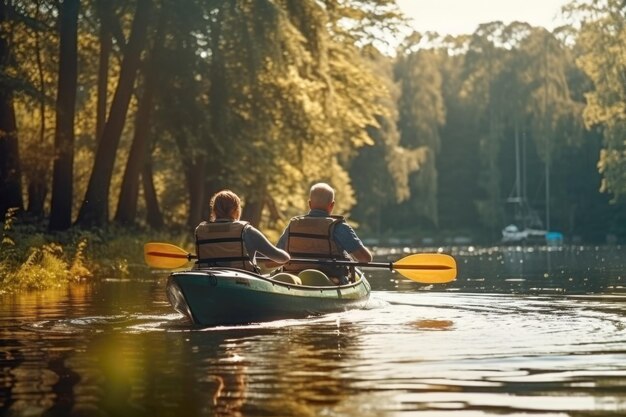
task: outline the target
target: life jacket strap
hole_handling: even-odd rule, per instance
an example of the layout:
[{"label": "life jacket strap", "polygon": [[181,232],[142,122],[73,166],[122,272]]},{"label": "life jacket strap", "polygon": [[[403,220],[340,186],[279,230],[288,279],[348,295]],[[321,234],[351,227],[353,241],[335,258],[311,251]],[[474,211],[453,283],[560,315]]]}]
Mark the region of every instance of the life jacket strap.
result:
[{"label": "life jacket strap", "polygon": [[215,264],[221,262],[227,262],[244,261],[248,261],[252,262],[250,257],[243,256],[241,257],[227,257],[213,258],[199,259],[198,258],[197,263],[208,264]]},{"label": "life jacket strap", "polygon": [[[289,254],[293,257],[294,257],[316,259],[324,258],[322,259],[337,259],[337,256],[331,255],[327,253],[314,253],[306,252],[308,253],[301,252],[303,253],[297,252],[292,252]],[[298,261],[294,261],[295,264]]]},{"label": "life jacket strap", "polygon": [[289,235],[291,237],[309,238],[314,239],[320,239],[325,240],[329,239],[329,235],[317,234],[308,233],[296,232],[290,232]]},{"label": "life jacket strap", "polygon": [[241,242],[244,240],[240,237],[229,237],[227,238],[213,238],[197,240],[197,244],[215,243],[236,242]]}]

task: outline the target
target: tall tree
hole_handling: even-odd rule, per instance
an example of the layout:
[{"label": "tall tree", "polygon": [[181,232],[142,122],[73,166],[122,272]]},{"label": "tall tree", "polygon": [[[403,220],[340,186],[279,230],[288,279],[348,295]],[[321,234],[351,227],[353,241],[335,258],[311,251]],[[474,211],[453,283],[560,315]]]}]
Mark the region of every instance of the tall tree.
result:
[{"label": "tall tree", "polygon": [[51,209],[49,226],[50,230],[67,230],[71,225],[73,190],[74,138],[74,125],[77,83],[77,31],[80,0],[64,0],[60,7],[59,18],[60,42],[59,47],[59,70],[56,111],[55,148],[55,156],[53,166],[53,179]]},{"label": "tall tree", "polygon": [[[552,215],[553,203],[567,200],[563,194],[566,185],[553,182],[554,163],[567,147],[574,147],[580,145],[582,106],[572,99],[568,82],[568,75],[573,65],[573,61],[565,47],[553,34],[542,28],[533,28],[519,44],[517,55],[523,58],[510,63],[518,72],[517,80],[524,80],[523,91],[519,96],[524,100],[527,131],[530,135],[544,169],[540,170],[539,181],[543,190],[543,201],[544,227],[549,229],[553,227]],[[564,227],[566,222],[560,221],[558,227]]]},{"label": "tall tree", "polygon": [[102,226],[108,222],[108,211],[110,188],[114,164],[131,97],[147,34],[153,4],[151,0],[138,0],[130,36],[125,49],[117,87],[111,105],[108,118],[103,130],[102,137],[98,143],[93,169],[88,186],[76,223],[82,226]]},{"label": "tall tree", "polygon": [[480,220],[488,229],[492,240],[498,239],[503,222],[504,207],[501,192],[501,173],[499,169],[498,160],[501,149],[503,122],[502,110],[493,96],[498,94],[493,85],[506,61],[506,49],[502,48],[501,37],[504,26],[501,21],[483,24],[471,35],[463,66],[463,83],[460,94],[461,99],[468,100],[471,104],[468,108],[472,113],[471,120],[476,124],[472,127],[479,139],[479,152],[481,165],[478,178],[482,193],[475,201]]},{"label": "tall tree", "polygon": [[[377,116],[379,127],[368,127],[368,134],[373,141],[373,145],[361,147],[350,164],[350,177],[355,191],[356,203],[350,217],[361,225],[361,230],[366,231],[372,234],[380,235],[383,231],[385,217],[383,208],[405,200],[410,196],[410,189],[408,183],[409,172],[404,155],[411,152],[399,146],[400,135],[397,129],[397,101],[400,94],[398,84],[393,82],[393,60],[381,54],[373,54],[374,70],[380,81],[386,83],[389,91],[388,97],[380,99],[389,112]],[[375,172],[377,175],[362,175],[366,172]],[[395,189],[395,193],[390,192]]]},{"label": "tall tree", "polygon": [[420,158],[415,158],[415,172],[411,174],[409,183],[411,194],[407,202],[408,216],[412,216],[414,222],[418,223],[418,218],[423,219],[419,223],[438,226],[437,193],[437,177],[436,156],[440,148],[440,128],[445,124],[445,111],[442,93],[442,79],[440,67],[440,59],[436,51],[423,48],[416,51],[403,54],[398,57],[395,67],[395,77],[401,85],[401,94],[398,104],[399,117],[398,126],[401,136],[400,144],[405,148],[417,152]]},{"label": "tall tree", "polygon": [[109,60],[112,49],[112,29],[113,19],[111,11],[111,0],[96,0],[95,2],[100,24],[99,31],[99,45],[100,43],[98,66],[98,73],[96,117],[96,140],[100,140],[106,119],[107,108]]},{"label": "tall tree", "polygon": [[[12,88],[4,76],[0,81],[0,220],[3,220],[8,209],[13,207],[23,210],[23,200],[21,186],[21,169],[20,165],[16,119],[13,101]],[[10,32],[8,22],[9,6],[6,1],[0,1],[0,74],[4,75],[8,73],[7,69],[11,62],[11,43],[9,38]]]},{"label": "tall tree", "polygon": [[153,177],[152,163],[150,158],[146,158],[143,170],[141,176],[144,193],[146,204],[146,221],[149,226],[155,229],[161,229],[164,225],[163,215],[160,209],[154,184]]},{"label": "tall tree", "polygon": [[477,235],[482,231],[475,202],[481,194],[478,181],[480,162],[478,124],[475,119],[476,114],[473,108],[474,104],[466,97],[461,97],[461,86],[464,81],[462,74],[468,35],[461,35],[448,40],[442,47],[442,91],[446,113],[446,122],[441,131],[441,148],[437,158],[438,182],[438,210],[441,229],[453,230],[458,233],[473,233]]},{"label": "tall tree", "polygon": [[140,184],[140,174],[144,168],[149,146],[151,119],[154,103],[154,95],[157,85],[160,56],[164,34],[164,22],[166,11],[161,10],[155,38],[152,45],[151,57],[143,64],[143,86],[136,113],[134,135],[122,182],[115,219],[118,223],[127,225],[135,223]]},{"label": "tall tree", "polygon": [[[41,158],[35,163],[31,163],[29,169],[31,173],[28,177],[28,199],[27,212],[32,216],[40,219],[44,217],[44,208],[45,202],[49,189],[49,172],[50,164],[45,162],[48,157],[46,136],[47,132],[46,114],[47,100],[46,70],[44,66],[45,44],[48,33],[39,28],[35,28],[32,30],[34,37],[34,52],[36,63],[37,72],[38,95],[37,99],[39,110],[39,130],[38,147],[41,151]],[[39,22],[43,21],[41,17],[44,6],[40,1],[36,1],[34,19],[38,26],[43,26]]]},{"label": "tall tree", "polygon": [[568,9],[580,25],[576,46],[578,57],[577,63],[593,83],[593,89],[586,94],[587,102],[584,113],[585,123],[589,128],[598,127],[602,129],[604,137],[604,146],[601,151],[598,167],[603,176],[601,190],[619,196],[626,194],[626,125],[626,5],[623,0],[594,0],[590,1],[575,1],[568,4]]}]

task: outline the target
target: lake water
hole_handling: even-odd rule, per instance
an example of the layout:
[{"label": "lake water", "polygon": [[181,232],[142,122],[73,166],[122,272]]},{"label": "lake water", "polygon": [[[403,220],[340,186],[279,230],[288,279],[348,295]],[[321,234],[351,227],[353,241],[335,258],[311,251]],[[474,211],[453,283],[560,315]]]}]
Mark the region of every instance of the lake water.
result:
[{"label": "lake water", "polygon": [[[387,271],[366,270],[373,292],[368,309],[297,320],[288,320],[234,327],[193,328],[168,306],[164,292],[165,275],[119,280],[107,279],[44,292],[0,296],[0,416],[345,416],[431,416],[435,417],[514,416],[626,416],[626,249],[618,247],[516,248],[464,248],[443,248],[458,260],[459,278],[448,285],[424,286]],[[379,249],[377,259],[397,259],[417,249]]]}]

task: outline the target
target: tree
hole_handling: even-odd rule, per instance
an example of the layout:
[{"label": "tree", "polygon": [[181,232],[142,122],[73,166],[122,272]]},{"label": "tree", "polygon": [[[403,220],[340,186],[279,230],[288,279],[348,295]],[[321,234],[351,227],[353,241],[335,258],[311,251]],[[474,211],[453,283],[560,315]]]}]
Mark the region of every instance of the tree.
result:
[{"label": "tree", "polygon": [[412,153],[400,146],[400,136],[397,126],[397,102],[400,92],[398,84],[393,82],[393,62],[390,58],[374,52],[370,52],[373,71],[381,82],[385,83],[389,93],[387,97],[381,97],[379,104],[388,110],[376,116],[379,127],[371,126],[367,128],[368,135],[374,144],[368,146],[364,146],[357,150],[356,155],[351,161],[349,173],[355,194],[356,204],[351,213],[351,219],[357,222],[362,230],[373,235],[380,235],[387,227],[384,208],[394,206],[396,202],[405,200],[411,195],[408,180],[411,169],[404,155]]},{"label": "tree", "polygon": [[[17,127],[11,86],[6,85],[10,82],[3,77],[0,81],[0,220],[3,220],[8,209],[13,208],[23,210],[23,202],[21,186],[21,172],[18,143]],[[7,68],[11,65],[11,45],[7,28],[9,7],[6,1],[0,1],[0,74],[8,74]]]},{"label": "tree", "polygon": [[479,179],[481,162],[480,147],[480,128],[476,118],[475,102],[466,96],[462,97],[464,79],[463,75],[468,36],[449,37],[441,48],[442,94],[446,111],[446,124],[440,129],[441,147],[437,157],[438,185],[438,204],[439,222],[441,229],[461,234],[472,233],[477,236],[482,230],[476,201],[483,197],[484,193],[480,187]]},{"label": "tree", "polygon": [[93,170],[89,181],[88,188],[78,215],[77,224],[83,226],[104,226],[108,221],[108,210],[111,180],[113,173],[113,167],[122,131],[126,118],[136,76],[139,67],[150,20],[150,16],[153,5],[151,0],[138,0],[130,36],[124,52],[124,57],[121,68],[117,88],[114,95],[106,124],[103,128],[102,138],[98,141]]},{"label": "tree", "polygon": [[463,82],[460,93],[460,98],[467,103],[472,123],[468,130],[476,135],[479,142],[479,159],[480,163],[478,180],[481,191],[474,202],[481,222],[489,231],[490,237],[493,241],[499,237],[504,215],[503,199],[501,193],[501,174],[498,164],[501,146],[503,124],[502,110],[493,96],[498,94],[493,87],[494,80],[498,77],[505,62],[506,50],[501,47],[501,36],[504,29],[502,22],[490,22],[479,26],[470,38],[463,65]]},{"label": "tree", "polygon": [[113,17],[111,11],[111,6],[112,0],[95,0],[95,4],[100,25],[99,30],[99,46],[98,73],[96,117],[96,130],[95,134],[96,140],[100,140],[106,119],[107,107],[107,103],[109,60],[112,49],[112,33]]},{"label": "tree", "polygon": [[77,29],[80,0],[66,0],[60,5],[59,16],[60,39],[59,48],[59,70],[56,111],[55,150],[55,157],[53,165],[53,178],[52,197],[49,228],[53,230],[65,230],[71,226],[72,218],[74,139],[74,124],[77,82]]},{"label": "tree", "polygon": [[159,55],[162,51],[162,47],[165,15],[167,11],[161,10],[159,17],[159,21],[150,58],[144,64],[143,68],[144,82],[136,113],[134,135],[122,182],[115,219],[117,223],[128,225],[135,223],[140,184],[140,174],[144,168],[149,146],[151,118],[154,104],[154,94],[157,87]]},{"label": "tree", "polygon": [[576,48],[578,56],[577,63],[593,83],[593,89],[586,94],[587,103],[584,112],[585,125],[589,128],[597,126],[603,130],[604,146],[601,151],[598,166],[603,177],[601,191],[612,193],[617,197],[626,194],[626,144],[624,140],[626,134],[626,4],[621,0],[572,1],[566,8],[581,25],[576,42]]},{"label": "tree", "polygon": [[398,128],[401,135],[400,145],[409,150],[413,150],[413,172],[409,178],[410,197],[406,201],[407,208],[405,222],[411,218],[414,223],[419,222],[423,226],[438,226],[436,154],[440,151],[440,135],[439,130],[445,123],[445,110],[442,92],[442,80],[439,55],[435,50],[423,48],[410,52],[412,45],[405,46],[409,52],[399,56],[395,65],[395,77],[401,85],[401,94],[398,104],[399,117]]},{"label": "tree", "polygon": [[[48,73],[44,59],[46,52],[52,45],[50,38],[55,39],[59,37],[56,33],[49,37],[53,30],[43,30],[46,20],[46,15],[52,15],[52,13],[46,13],[45,2],[37,1],[34,6],[34,24],[24,24],[34,39],[34,54],[36,58],[36,81],[38,85],[38,94],[33,96],[34,101],[37,101],[39,112],[39,132],[37,144],[40,155],[30,160],[27,165],[28,179],[28,201],[27,210],[28,214],[36,218],[43,219],[45,202],[49,189],[49,173],[50,163],[48,162],[50,154],[50,147],[46,140],[47,130],[47,111],[48,103],[47,91],[51,82],[46,80]],[[25,23],[29,19],[22,19]]]}]

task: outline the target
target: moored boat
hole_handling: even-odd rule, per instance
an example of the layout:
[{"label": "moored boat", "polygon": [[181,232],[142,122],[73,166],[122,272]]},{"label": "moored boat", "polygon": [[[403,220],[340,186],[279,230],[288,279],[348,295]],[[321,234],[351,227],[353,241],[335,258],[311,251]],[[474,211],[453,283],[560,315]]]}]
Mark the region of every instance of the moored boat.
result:
[{"label": "moored boat", "polygon": [[169,276],[166,288],[167,296],[174,309],[186,316],[195,324],[207,326],[242,324],[293,318],[302,318],[310,316],[361,308],[365,306],[369,298],[371,286],[362,274],[358,274],[356,282],[343,285],[303,285],[275,280],[270,277],[238,269],[213,267],[174,272]]}]

